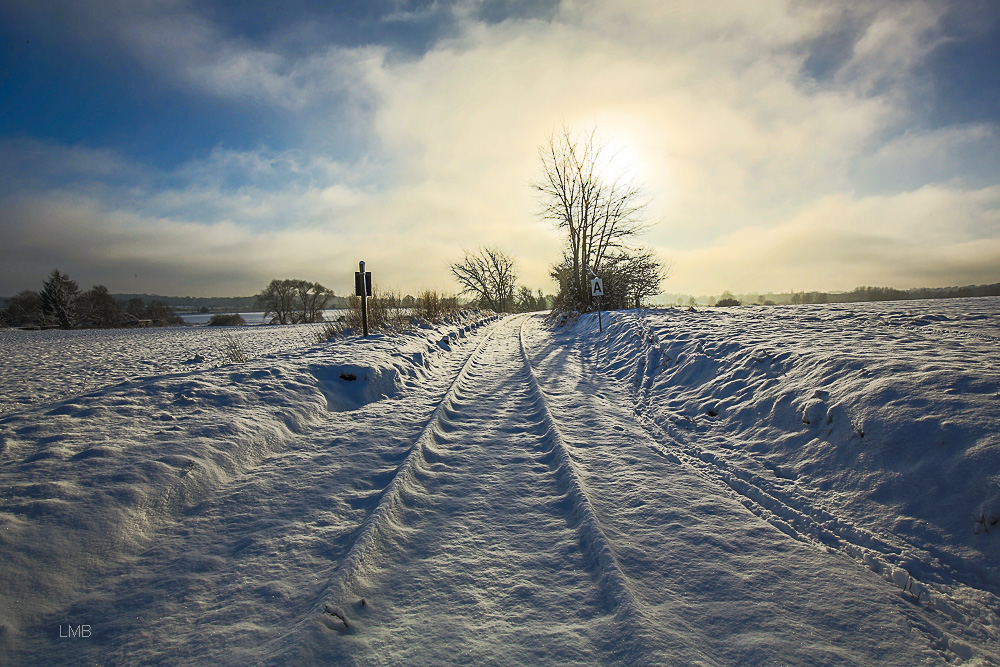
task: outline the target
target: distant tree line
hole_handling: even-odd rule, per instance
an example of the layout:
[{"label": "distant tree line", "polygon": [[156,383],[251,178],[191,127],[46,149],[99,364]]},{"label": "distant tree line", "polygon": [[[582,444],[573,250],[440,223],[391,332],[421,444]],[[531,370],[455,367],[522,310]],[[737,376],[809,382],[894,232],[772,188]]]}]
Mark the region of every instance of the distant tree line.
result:
[{"label": "distant tree line", "polygon": [[169,296],[146,294],[117,294],[117,299],[126,300],[133,298],[139,298],[145,302],[157,301],[174,308],[181,312],[185,311],[206,313],[217,312],[246,312],[254,310],[255,295],[236,297],[202,297],[180,296]]},{"label": "distant tree line", "polygon": [[903,290],[887,287],[860,286],[849,292],[839,293],[815,292],[792,292],[791,303],[797,304],[846,303],[924,299],[953,298],[988,296],[1000,296],[1000,283],[986,285],[939,288],[922,288]]},{"label": "distant tree line", "polygon": [[669,295],[675,304],[729,306],[747,303],[755,305],[768,305],[847,303],[929,299],[961,298],[991,296],[1000,296],[1000,283],[984,285],[936,288],[917,288],[902,290],[889,287],[860,286],[849,292],[823,292],[819,291],[757,294],[755,293],[736,295],[727,290],[719,297],[697,297],[686,295]]},{"label": "distant tree line", "polygon": [[55,268],[44,282],[40,291],[25,290],[18,294],[5,300],[4,308],[0,312],[0,325],[15,327],[46,328],[116,328],[146,325],[161,326],[184,324],[171,306],[155,300],[148,303],[137,296],[126,300],[115,299],[104,285],[96,285],[88,291],[81,291],[77,283],[67,275]]}]

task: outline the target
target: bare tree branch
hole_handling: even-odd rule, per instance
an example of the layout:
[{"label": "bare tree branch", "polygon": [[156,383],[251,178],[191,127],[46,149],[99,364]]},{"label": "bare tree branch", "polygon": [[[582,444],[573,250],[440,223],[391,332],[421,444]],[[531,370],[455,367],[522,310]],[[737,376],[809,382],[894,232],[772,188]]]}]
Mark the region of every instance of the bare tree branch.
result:
[{"label": "bare tree branch", "polygon": [[614,179],[600,172],[608,146],[598,139],[596,127],[581,138],[574,137],[565,125],[557,132],[553,132],[539,149],[543,177],[530,185],[539,195],[541,218],[552,222],[567,233],[567,243],[560,284],[570,293],[562,295],[576,307],[585,309],[589,301],[589,286],[590,272],[602,266],[613,253],[626,250],[629,239],[642,231],[646,226],[643,219],[646,204],[643,200],[643,187],[623,178]]}]

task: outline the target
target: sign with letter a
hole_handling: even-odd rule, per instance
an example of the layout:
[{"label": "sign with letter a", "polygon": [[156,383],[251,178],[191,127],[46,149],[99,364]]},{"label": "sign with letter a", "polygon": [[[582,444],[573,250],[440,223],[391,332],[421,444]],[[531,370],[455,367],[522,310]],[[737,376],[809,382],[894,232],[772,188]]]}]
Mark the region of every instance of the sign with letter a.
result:
[{"label": "sign with letter a", "polygon": [[591,280],[592,290],[592,296],[603,296],[604,292],[603,284],[603,280],[599,277]]}]

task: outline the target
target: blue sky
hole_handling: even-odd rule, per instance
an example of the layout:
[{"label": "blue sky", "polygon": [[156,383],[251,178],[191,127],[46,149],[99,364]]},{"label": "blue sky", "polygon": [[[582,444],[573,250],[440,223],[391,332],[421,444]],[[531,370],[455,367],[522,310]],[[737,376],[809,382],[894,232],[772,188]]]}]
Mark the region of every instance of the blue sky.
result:
[{"label": "blue sky", "polygon": [[1000,41],[1000,6],[993,0],[829,2],[803,0],[637,1],[407,2],[202,2],[178,0],[0,1],[0,295],[38,287],[52,267],[66,271],[84,287],[103,283],[115,292],[205,295],[254,294],[273,277],[303,277],[347,293],[358,259],[365,259],[382,286],[411,293],[426,288],[455,291],[446,266],[481,243],[499,245],[517,258],[524,285],[552,291],[548,270],[562,250],[557,231],[539,219],[529,182],[538,175],[537,147],[563,122],[582,131],[595,126],[619,154],[619,167],[647,184],[651,230],[641,239],[674,265],[667,292],[835,290],[864,285],[939,286],[1000,281]]}]

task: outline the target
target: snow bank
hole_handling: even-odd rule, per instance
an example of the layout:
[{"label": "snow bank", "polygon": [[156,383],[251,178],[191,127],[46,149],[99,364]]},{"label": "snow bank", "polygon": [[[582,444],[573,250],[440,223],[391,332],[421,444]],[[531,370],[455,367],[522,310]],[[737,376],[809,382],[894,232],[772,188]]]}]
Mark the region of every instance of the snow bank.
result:
[{"label": "snow bank", "polygon": [[896,585],[913,600],[937,605],[944,615],[988,628],[984,636],[997,637],[1000,596],[1000,439],[1000,298],[768,308],[748,307],[694,311],[675,309],[606,313],[603,335],[593,314],[581,317],[568,335],[585,337],[590,360],[604,373],[630,387],[639,414],[651,419],[673,444],[671,455],[725,482],[750,507],[788,533],[849,554]]}]

